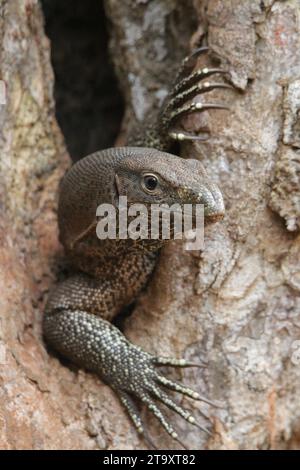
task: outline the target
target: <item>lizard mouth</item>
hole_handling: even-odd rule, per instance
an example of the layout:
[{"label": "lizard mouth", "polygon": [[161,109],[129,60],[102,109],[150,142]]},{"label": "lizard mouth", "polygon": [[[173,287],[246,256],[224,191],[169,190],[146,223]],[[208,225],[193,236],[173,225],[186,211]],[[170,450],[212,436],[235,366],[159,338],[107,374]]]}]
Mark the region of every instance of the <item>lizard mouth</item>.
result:
[{"label": "lizard mouth", "polygon": [[207,224],[214,223],[223,219],[225,212],[224,202],[223,197],[220,191],[217,186],[211,186],[209,191],[204,195],[205,206],[204,215],[204,223]]},{"label": "lizard mouth", "polygon": [[219,221],[223,219],[224,217],[224,212],[221,212],[219,213],[207,215],[205,216],[204,221],[205,225],[211,224]]}]

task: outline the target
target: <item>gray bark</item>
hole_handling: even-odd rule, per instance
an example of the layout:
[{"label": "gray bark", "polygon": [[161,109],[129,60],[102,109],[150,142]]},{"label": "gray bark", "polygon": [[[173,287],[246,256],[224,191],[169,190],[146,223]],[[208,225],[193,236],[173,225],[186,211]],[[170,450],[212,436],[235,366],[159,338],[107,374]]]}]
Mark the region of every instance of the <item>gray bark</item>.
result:
[{"label": "gray bark", "polygon": [[[300,258],[299,83],[300,72],[299,23],[299,5],[298,1],[219,0],[184,2],[178,0],[124,1],[106,0],[106,10],[111,22],[111,51],[127,106],[120,143],[134,120],[142,120],[147,111],[161,102],[182,56],[205,35],[214,54],[230,72],[237,91],[214,96],[232,105],[230,113],[221,112],[185,119],[185,128],[197,130],[205,121],[212,133],[210,142],[183,146],[182,156],[193,155],[200,159],[222,190],[227,208],[225,221],[207,228],[204,252],[186,252],[182,243],[172,243],[164,251],[153,280],[126,324],[125,333],[133,341],[151,352],[209,361],[207,370],[170,371],[169,375],[188,384],[211,399],[224,402],[224,409],[215,409],[177,397],[202,422],[200,408],[211,415],[214,435],[210,439],[171,413],[167,413],[189,448],[300,448]],[[41,316],[49,287],[54,283],[61,251],[57,240],[56,209],[57,184],[68,163],[62,137],[55,120],[52,92],[53,79],[49,55],[49,43],[45,37],[39,4],[35,1],[1,0],[0,4],[1,78],[6,84],[6,103],[0,105],[1,188],[0,307],[0,449],[37,449],[128,449],[144,447],[114,394],[98,378],[63,363],[44,347],[41,332]],[[149,414],[145,414],[150,432],[161,448],[176,447]]]}]

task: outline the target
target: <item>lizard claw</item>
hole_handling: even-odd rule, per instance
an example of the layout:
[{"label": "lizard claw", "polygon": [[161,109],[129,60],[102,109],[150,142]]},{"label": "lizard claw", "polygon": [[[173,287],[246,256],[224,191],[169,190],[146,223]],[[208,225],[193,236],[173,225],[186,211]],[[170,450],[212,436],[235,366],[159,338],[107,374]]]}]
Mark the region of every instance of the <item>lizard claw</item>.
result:
[{"label": "lizard claw", "polygon": [[233,89],[232,85],[222,82],[212,82],[206,81],[202,83],[201,82],[188,88],[180,93],[171,98],[166,107],[163,113],[167,113],[169,110],[178,108],[182,104],[193,98],[198,95],[206,93],[215,89]]},{"label": "lizard claw", "polygon": [[154,358],[153,361],[156,365],[164,366],[183,367],[183,368],[190,367],[196,367],[203,368],[207,367],[208,363],[204,362],[200,363],[194,363],[187,361],[184,359],[176,359],[168,357],[164,357],[160,356]]},{"label": "lizard claw", "polygon": [[211,68],[206,67],[197,70],[189,75],[178,82],[176,84],[173,88],[170,93],[171,96],[174,96],[182,92],[183,90],[188,89],[196,83],[213,75],[217,74],[224,75],[228,74],[227,70],[220,68]]},{"label": "lizard claw", "polygon": [[211,109],[230,109],[222,104],[206,102],[199,103],[195,102],[190,102],[195,96],[205,94],[216,89],[223,89],[232,90],[233,88],[230,84],[216,80],[210,81],[206,80],[212,75],[223,76],[228,73],[225,69],[213,67],[204,67],[186,75],[187,69],[192,69],[195,65],[195,59],[201,54],[208,53],[209,47],[202,47],[195,50],[187,57],[183,61],[180,68],[174,85],[169,94],[165,105],[161,113],[160,118],[159,132],[167,136],[170,140],[183,141],[194,140],[203,141],[208,139],[209,137],[201,135],[201,136],[194,135],[184,132],[177,131],[172,128],[175,121],[184,115],[196,112],[202,112]]},{"label": "lizard claw", "polygon": [[183,131],[179,131],[173,130],[168,133],[168,135],[172,140],[181,142],[184,141],[203,141],[203,142],[208,140],[210,136],[208,134],[204,135],[196,135],[188,133]]},{"label": "lizard claw", "polygon": [[[153,448],[155,446],[146,434],[146,431],[136,404],[135,399],[143,403],[158,420],[162,426],[170,436],[184,447],[184,445],[180,440],[178,434],[172,425],[167,419],[161,410],[159,404],[160,403],[174,411],[189,423],[197,427],[211,436],[210,430],[198,423],[191,413],[175,402],[169,395],[165,389],[176,391],[195,400],[203,401],[211,405],[215,404],[191,389],[168,379],[159,372],[160,366],[187,367],[206,367],[205,363],[194,364],[183,359],[177,359],[162,357],[156,357],[131,344],[127,343],[130,347],[126,351],[126,358],[123,354],[123,361],[121,371],[118,376],[107,374],[104,377],[110,384],[117,394],[132,420],[139,434],[143,435]],[[204,413],[200,413],[204,416],[207,417]]]},{"label": "lizard claw", "polygon": [[229,110],[229,107],[225,105],[217,103],[207,103],[193,102],[189,104],[181,107],[177,109],[171,113],[168,119],[168,126],[176,120],[184,115],[189,114],[196,112],[202,112],[211,109],[218,109]]},{"label": "lizard claw", "polygon": [[175,82],[179,82],[181,78],[185,75],[186,75],[187,70],[190,69],[194,68],[196,61],[196,60],[199,56],[203,54],[208,53],[209,49],[207,46],[203,46],[195,49],[187,56],[184,58],[178,70],[176,77]]}]

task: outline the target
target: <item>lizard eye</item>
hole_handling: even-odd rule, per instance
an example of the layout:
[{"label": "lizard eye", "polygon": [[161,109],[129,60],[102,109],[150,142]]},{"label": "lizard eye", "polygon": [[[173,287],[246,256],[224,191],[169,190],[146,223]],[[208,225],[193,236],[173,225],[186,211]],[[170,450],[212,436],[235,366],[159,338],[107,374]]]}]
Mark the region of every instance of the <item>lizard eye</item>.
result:
[{"label": "lizard eye", "polygon": [[158,185],[158,178],[153,174],[147,174],[143,176],[142,185],[143,189],[144,189],[148,192],[154,192]]}]

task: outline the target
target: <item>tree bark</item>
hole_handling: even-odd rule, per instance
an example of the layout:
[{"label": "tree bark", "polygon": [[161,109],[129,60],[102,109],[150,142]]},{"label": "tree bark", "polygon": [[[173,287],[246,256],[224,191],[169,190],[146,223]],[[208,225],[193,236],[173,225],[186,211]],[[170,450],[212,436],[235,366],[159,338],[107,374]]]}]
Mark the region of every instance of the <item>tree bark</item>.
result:
[{"label": "tree bark", "polygon": [[[110,21],[111,51],[127,106],[120,144],[135,120],[142,120],[149,110],[161,102],[182,57],[206,35],[213,57],[228,69],[236,90],[225,94],[218,91],[212,98],[230,103],[231,111],[190,117],[184,121],[185,129],[198,130],[203,123],[211,129],[211,139],[205,143],[182,146],[182,157],[193,155],[201,160],[212,178],[222,189],[227,209],[225,220],[206,229],[205,248],[201,253],[185,251],[183,243],[172,243],[163,251],[159,265],[147,290],[141,297],[133,314],[126,322],[125,333],[134,342],[150,352],[208,361],[208,369],[192,369],[180,372],[166,371],[174,378],[184,382],[212,400],[222,401],[224,408],[216,409],[177,397],[204,424],[200,409],[211,415],[213,436],[209,438],[172,413],[167,413],[190,449],[299,448],[300,434],[300,189],[299,124],[300,90],[299,5],[297,1],[219,0],[184,2],[177,0],[106,0],[106,10]],[[62,253],[57,240],[56,209],[57,184],[69,162],[62,137],[55,120],[49,48],[44,32],[40,5],[34,0],[1,0],[0,5],[1,74],[0,135],[1,157],[1,224],[0,420],[0,448],[5,449],[125,449],[144,448],[117,399],[110,389],[93,375],[63,363],[44,347],[41,331],[42,312],[49,288],[54,282]],[[176,448],[150,415],[145,414],[151,435],[161,448]]]}]

